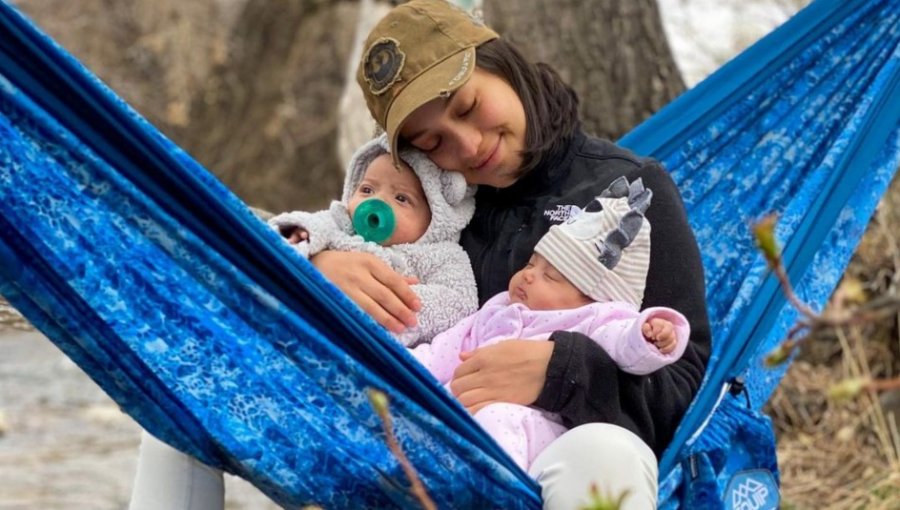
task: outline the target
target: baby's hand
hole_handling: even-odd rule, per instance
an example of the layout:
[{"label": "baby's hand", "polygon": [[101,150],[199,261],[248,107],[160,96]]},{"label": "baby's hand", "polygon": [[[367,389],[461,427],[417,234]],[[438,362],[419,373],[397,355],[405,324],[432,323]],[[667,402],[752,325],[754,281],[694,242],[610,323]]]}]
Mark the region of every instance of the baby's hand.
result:
[{"label": "baby's hand", "polygon": [[642,332],[646,340],[656,346],[662,354],[668,354],[674,351],[677,340],[673,324],[668,320],[660,318],[652,318],[642,325]]},{"label": "baby's hand", "polygon": [[297,244],[303,242],[309,241],[309,236],[308,232],[304,229],[300,228],[296,228],[287,239],[290,244]]},{"label": "baby's hand", "polygon": [[295,225],[283,225],[279,227],[279,231],[282,236],[287,239],[289,244],[297,244],[309,240],[309,235],[306,229]]}]

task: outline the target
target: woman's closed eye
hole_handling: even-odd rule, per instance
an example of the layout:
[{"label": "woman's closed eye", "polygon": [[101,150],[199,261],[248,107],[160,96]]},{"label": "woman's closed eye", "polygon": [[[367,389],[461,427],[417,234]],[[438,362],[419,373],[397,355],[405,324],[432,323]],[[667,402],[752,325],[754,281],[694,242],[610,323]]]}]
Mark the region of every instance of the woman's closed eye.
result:
[{"label": "woman's closed eye", "polygon": [[474,112],[478,105],[478,103],[477,99],[471,102],[460,114],[459,112],[459,117],[464,118]]},{"label": "woman's closed eye", "polygon": [[432,153],[436,151],[440,147],[442,140],[440,136],[435,136],[424,141],[413,145],[424,153]]}]

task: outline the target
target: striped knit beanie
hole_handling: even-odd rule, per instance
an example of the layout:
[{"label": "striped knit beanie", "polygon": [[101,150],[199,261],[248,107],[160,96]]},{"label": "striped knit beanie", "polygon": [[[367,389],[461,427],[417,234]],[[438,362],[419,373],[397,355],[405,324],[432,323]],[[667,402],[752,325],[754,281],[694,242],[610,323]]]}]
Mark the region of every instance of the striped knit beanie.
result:
[{"label": "striped knit beanie", "polygon": [[614,181],[579,214],[559,225],[552,226],[536,245],[534,251],[541,255],[583,293],[597,302],[616,301],[628,302],[640,307],[643,298],[650,257],[650,225],[644,216],[652,197],[652,191],[644,188],[640,178],[630,184],[624,176]]}]

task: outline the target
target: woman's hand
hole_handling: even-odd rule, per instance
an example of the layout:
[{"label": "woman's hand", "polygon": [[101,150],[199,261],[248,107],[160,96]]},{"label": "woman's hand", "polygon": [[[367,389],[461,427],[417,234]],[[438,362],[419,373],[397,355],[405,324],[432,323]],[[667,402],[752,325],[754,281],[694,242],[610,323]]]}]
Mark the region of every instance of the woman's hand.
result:
[{"label": "woman's hand", "polygon": [[401,276],[374,255],[366,253],[329,251],[323,251],[311,258],[313,265],[377,322],[393,333],[399,333],[417,324],[416,313],[422,307],[419,299],[409,286],[418,282],[416,278]]},{"label": "woman's hand", "polygon": [[456,370],[450,385],[452,392],[472,415],[486,405],[496,402],[502,402],[529,405],[536,401],[545,383],[548,364],[554,347],[553,342],[511,339],[481,348],[474,351],[461,353],[460,358],[463,362]]}]

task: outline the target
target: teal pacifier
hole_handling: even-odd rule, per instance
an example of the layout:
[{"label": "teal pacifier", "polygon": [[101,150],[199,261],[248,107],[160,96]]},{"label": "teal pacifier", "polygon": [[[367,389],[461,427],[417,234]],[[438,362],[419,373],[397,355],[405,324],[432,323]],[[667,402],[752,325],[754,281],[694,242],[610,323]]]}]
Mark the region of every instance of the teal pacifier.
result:
[{"label": "teal pacifier", "polygon": [[362,202],[357,207],[352,219],[354,229],[358,235],[362,236],[364,240],[373,242],[380,244],[388,240],[393,233],[396,226],[395,217],[393,211],[389,205],[380,199],[371,198]]}]

